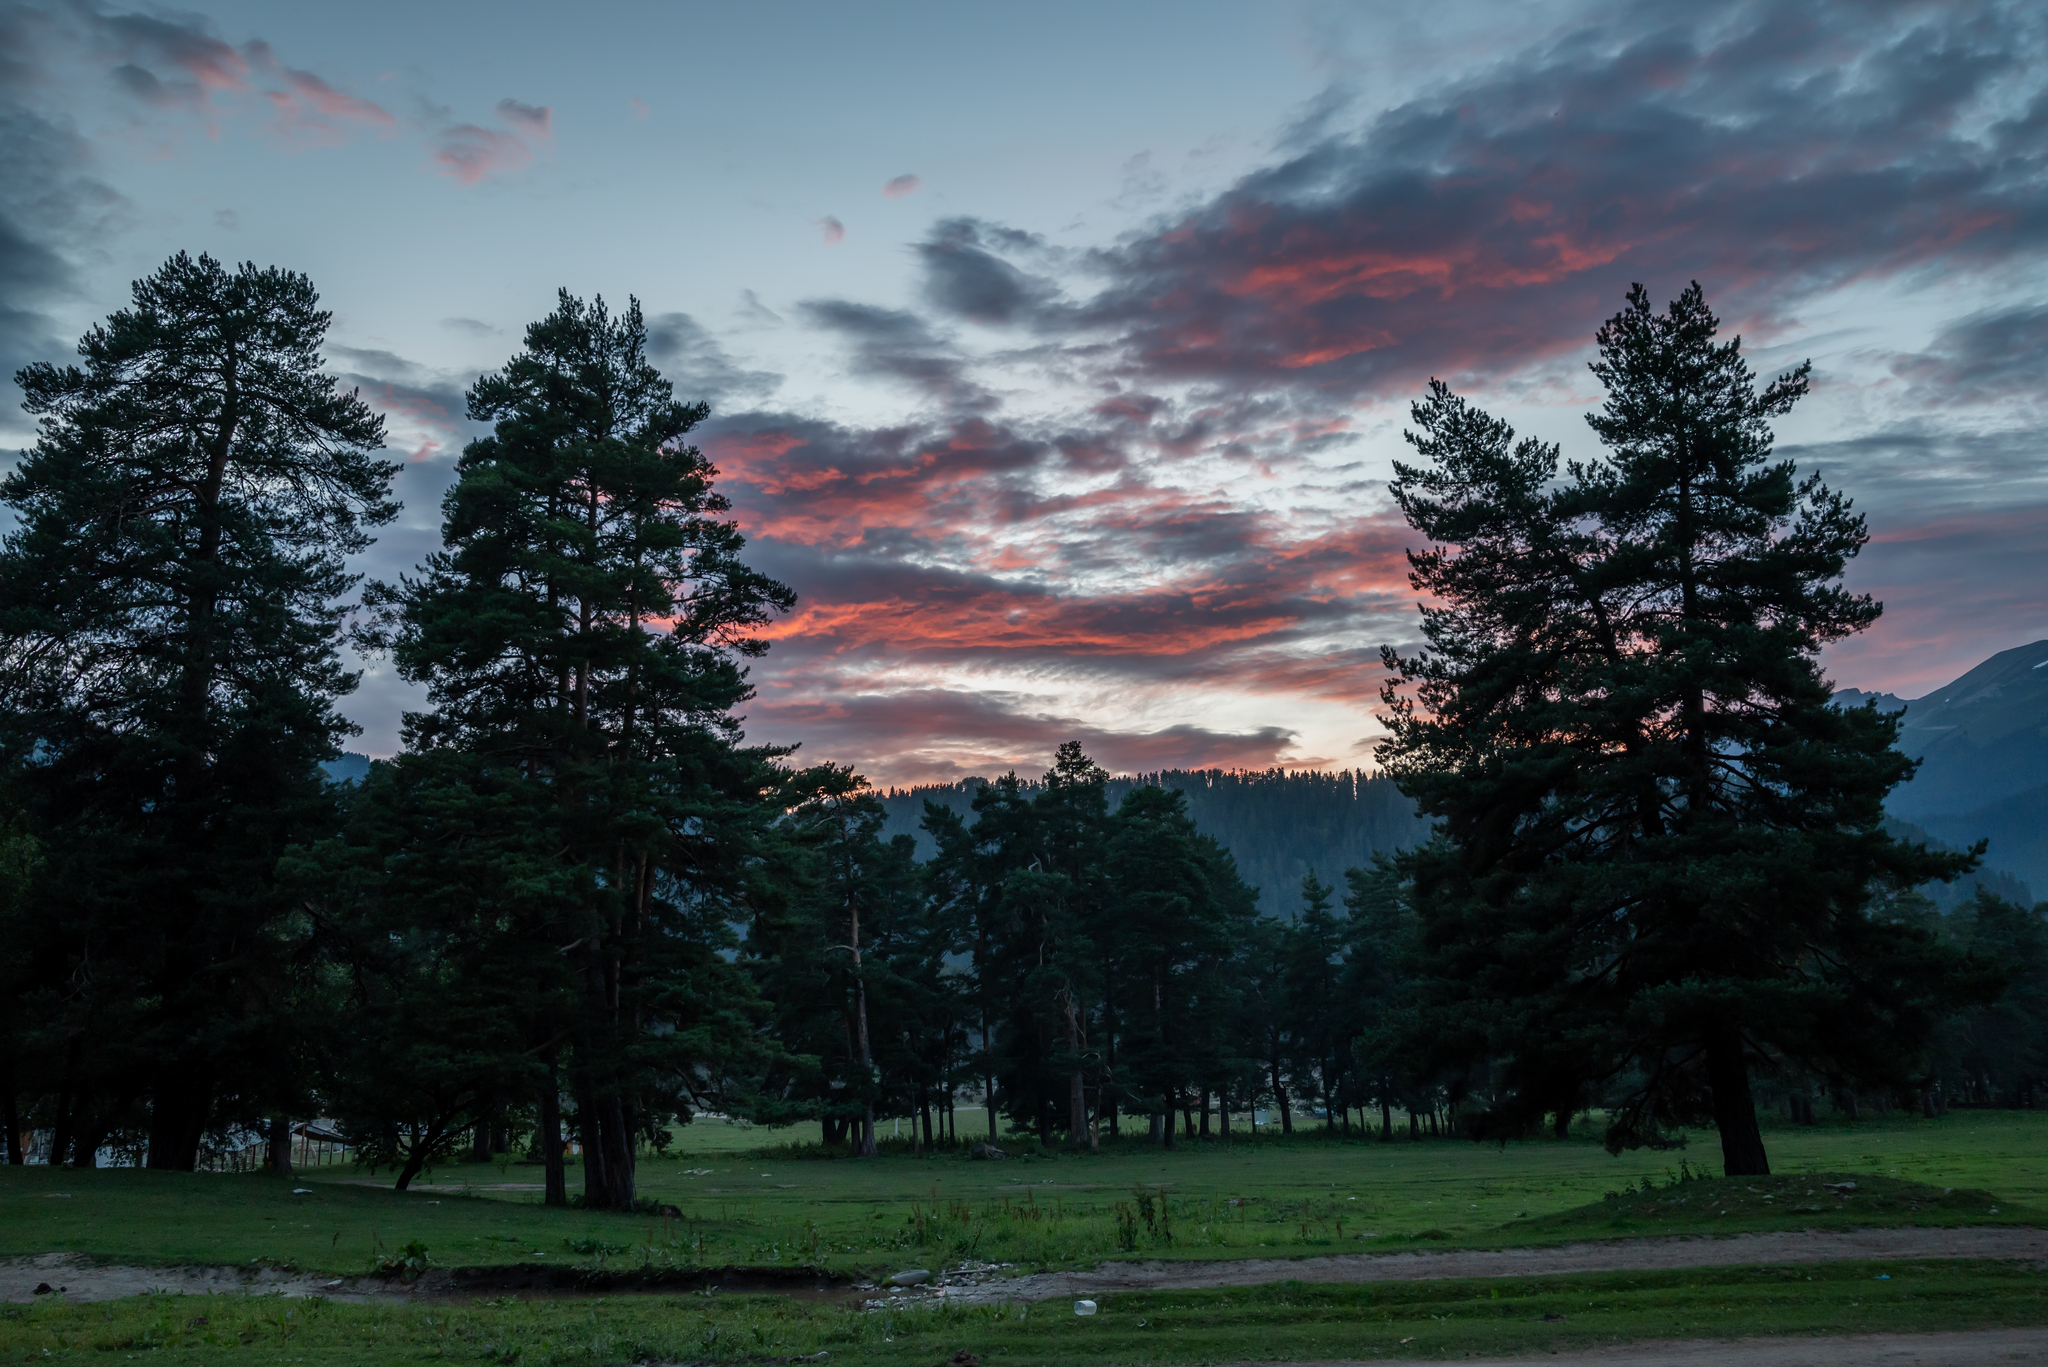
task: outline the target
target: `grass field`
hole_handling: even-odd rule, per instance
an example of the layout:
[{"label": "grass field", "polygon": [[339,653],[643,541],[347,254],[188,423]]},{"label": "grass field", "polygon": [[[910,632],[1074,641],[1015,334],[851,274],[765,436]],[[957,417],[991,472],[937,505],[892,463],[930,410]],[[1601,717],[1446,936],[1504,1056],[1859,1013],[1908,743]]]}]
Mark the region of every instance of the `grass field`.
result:
[{"label": "grass field", "polygon": [[1099,1315],[1077,1319],[1068,1305],[954,1307],[861,1313],[780,1297],[695,1295],[573,1300],[489,1300],[400,1306],[339,1304],[243,1296],[144,1296],[99,1305],[0,1306],[0,1361],[120,1360],[351,1365],[454,1359],[548,1367],[552,1364],[813,1359],[894,1367],[930,1367],[964,1348],[990,1367],[1362,1357],[1437,1359],[1480,1353],[1538,1352],[1648,1339],[1961,1329],[2048,1323],[2048,1280],[2031,1267],[1995,1262],[1885,1262],[1344,1286],[1277,1285],[1226,1291],[1129,1293],[1102,1298]]},{"label": "grass field", "polygon": [[[134,1263],[283,1264],[312,1272],[363,1273],[381,1255],[416,1242],[443,1266],[528,1262],[686,1266],[815,1264],[842,1270],[883,1270],[970,1258],[1032,1266],[1075,1266],[1115,1257],[1282,1257],[1401,1246],[1511,1243],[1625,1235],[1877,1223],[2039,1223],[2048,1218],[2048,1114],[1960,1111],[1936,1122],[1911,1117],[1768,1133],[1776,1173],[1858,1175],[1865,1189],[1853,1200],[1805,1195],[1810,1186],[1669,1186],[1682,1161],[1690,1171],[1719,1172],[1719,1153],[1710,1138],[1680,1153],[1609,1156],[1590,1138],[1483,1146],[1461,1141],[1331,1143],[1314,1134],[1161,1152],[1135,1143],[1100,1153],[975,1162],[956,1155],[849,1160],[800,1157],[773,1133],[715,1124],[685,1129],[679,1154],[642,1165],[641,1192],[684,1212],[675,1220],[541,1208],[535,1168],[507,1164],[451,1165],[402,1196],[349,1168],[315,1169],[291,1184],[270,1177],[0,1168],[0,1256],[65,1251]],[[1884,1198],[1871,1177],[1958,1189],[1955,1198]]]}]

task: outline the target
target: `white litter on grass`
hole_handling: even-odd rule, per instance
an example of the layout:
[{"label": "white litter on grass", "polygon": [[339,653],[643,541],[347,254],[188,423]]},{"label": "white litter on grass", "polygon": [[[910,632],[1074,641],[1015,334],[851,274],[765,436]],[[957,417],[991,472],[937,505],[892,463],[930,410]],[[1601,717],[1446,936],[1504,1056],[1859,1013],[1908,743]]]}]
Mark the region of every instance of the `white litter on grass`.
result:
[{"label": "white litter on grass", "polygon": [[1075,1315],[1080,1316],[1091,1316],[1096,1314],[1098,1309],[1097,1303],[1092,1300],[1083,1299],[1075,1301]]},{"label": "white litter on grass", "polygon": [[292,1189],[292,1194],[312,1194],[312,1189],[302,1188]]}]

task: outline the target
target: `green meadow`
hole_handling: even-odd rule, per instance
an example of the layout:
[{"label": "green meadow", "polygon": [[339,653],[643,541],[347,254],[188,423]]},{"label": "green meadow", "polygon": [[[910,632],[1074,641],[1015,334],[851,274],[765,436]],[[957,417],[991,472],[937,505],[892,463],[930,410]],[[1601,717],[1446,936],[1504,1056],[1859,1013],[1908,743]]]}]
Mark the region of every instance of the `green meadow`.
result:
[{"label": "green meadow", "polygon": [[[1958,1111],[1940,1120],[1906,1118],[1769,1131],[1774,1180],[1680,1183],[1681,1174],[1718,1174],[1719,1155],[1710,1135],[1680,1151],[1609,1156],[1592,1137],[1486,1145],[1452,1140],[1332,1141],[1317,1133],[1191,1144],[1167,1153],[1133,1141],[1093,1154],[1018,1155],[1002,1161],[891,1152],[871,1161],[821,1157],[803,1135],[712,1123],[684,1129],[672,1155],[642,1163],[641,1194],[681,1212],[676,1218],[547,1209],[539,1204],[538,1169],[509,1162],[442,1166],[405,1193],[350,1167],[312,1168],[290,1183],[269,1176],[0,1168],[0,1256],[65,1251],[131,1263],[269,1264],[337,1274],[362,1273],[410,1243],[442,1266],[536,1262],[579,1266],[818,1266],[853,1274],[969,1260],[1070,1268],[1113,1257],[1194,1258],[1292,1257],[1406,1246],[1474,1246],[1646,1234],[1879,1224],[2039,1223],[2048,1207],[2048,1114]],[[1862,1189],[1844,1198],[1814,1184],[1857,1179]]]}]

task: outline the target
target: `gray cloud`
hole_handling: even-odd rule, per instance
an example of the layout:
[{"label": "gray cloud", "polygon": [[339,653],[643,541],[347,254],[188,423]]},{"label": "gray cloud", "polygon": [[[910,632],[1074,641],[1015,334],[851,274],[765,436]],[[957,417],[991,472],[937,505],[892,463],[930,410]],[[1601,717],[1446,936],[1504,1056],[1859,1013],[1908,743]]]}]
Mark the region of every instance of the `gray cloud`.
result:
[{"label": "gray cloud", "polygon": [[[128,216],[128,202],[91,173],[94,161],[89,143],[63,118],[37,110],[29,100],[44,75],[50,18],[23,6],[0,7],[0,185],[6,188],[0,195],[0,373],[10,385],[17,370],[35,360],[62,361],[72,350],[71,339],[59,336],[49,309],[74,297],[79,286],[72,253],[97,247]],[[27,424],[11,401],[0,419],[0,430],[27,434]]]},{"label": "gray cloud", "polygon": [[916,313],[839,299],[808,300],[798,305],[801,316],[813,326],[837,334],[849,343],[854,374],[891,377],[908,383],[929,398],[957,411],[988,411],[996,402],[986,389],[969,378],[967,358],[951,341],[938,335],[928,321]]},{"label": "gray cloud", "polygon": [[686,401],[704,400],[717,406],[729,399],[767,395],[781,385],[783,377],[773,372],[747,369],[738,364],[706,329],[688,314],[675,312],[655,316],[648,320],[648,354],[675,385],[679,396]]},{"label": "gray cloud", "polygon": [[980,323],[1008,325],[1036,314],[1058,295],[1051,281],[1028,274],[990,250],[991,246],[1017,253],[1042,245],[1034,235],[968,218],[955,218],[939,222],[917,248],[924,270],[923,292],[929,304],[942,313]]},{"label": "gray cloud", "polygon": [[1943,327],[1925,353],[1898,358],[1892,365],[1893,372],[1910,382],[1918,396],[1943,404],[1981,402],[2017,395],[2039,398],[2048,392],[2048,305],[2036,303],[1979,312]]}]

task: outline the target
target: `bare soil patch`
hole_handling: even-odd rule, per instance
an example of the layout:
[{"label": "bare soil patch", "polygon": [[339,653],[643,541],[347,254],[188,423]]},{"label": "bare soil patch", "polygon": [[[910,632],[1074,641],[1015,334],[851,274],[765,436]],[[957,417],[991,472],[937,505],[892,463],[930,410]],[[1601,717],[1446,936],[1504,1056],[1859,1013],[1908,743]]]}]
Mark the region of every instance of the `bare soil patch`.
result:
[{"label": "bare soil patch", "polygon": [[[1560,1247],[1346,1255],[1297,1259],[1106,1263],[1088,1271],[1034,1273],[1006,1279],[979,1276],[894,1292],[906,1301],[1020,1302],[1128,1291],[1222,1288],[1292,1281],[1331,1283],[1518,1276],[1847,1260],[1968,1258],[2029,1259],[2048,1267],[2048,1230],[2020,1226],[1792,1231],[1717,1238],[1670,1237],[1573,1244]],[[95,1262],[73,1253],[0,1260],[0,1302],[35,1302],[39,1284],[70,1301],[97,1301],[151,1293],[316,1295],[343,1301],[403,1301],[422,1297],[520,1294],[546,1296],[607,1295],[718,1290],[735,1293],[773,1292],[826,1301],[854,1297],[872,1289],[845,1275],[798,1268],[735,1267],[689,1270],[577,1268],[528,1264],[431,1269],[414,1282],[368,1276],[338,1278],[260,1266],[142,1266]]]},{"label": "bare soil patch", "polygon": [[1543,1248],[1342,1255],[1310,1258],[1215,1261],[1104,1263],[1089,1271],[1037,1273],[972,1287],[938,1287],[932,1292],[959,1301],[1030,1301],[1122,1291],[1223,1288],[1289,1281],[1328,1283],[1515,1276],[1870,1259],[1983,1258],[2048,1260],[2048,1231],[2031,1227],[1957,1227],[1787,1231],[1722,1237],[1671,1237],[1590,1242]]},{"label": "bare soil patch", "polygon": [[0,1302],[28,1302],[59,1296],[72,1302],[105,1300],[145,1294],[272,1294],[290,1297],[320,1296],[343,1301],[402,1301],[425,1297],[521,1294],[546,1297],[718,1291],[733,1293],[781,1293],[808,1299],[854,1299],[860,1288],[852,1277],[809,1269],[766,1267],[725,1267],[692,1270],[579,1268],[536,1264],[515,1264],[430,1269],[410,1283],[394,1276],[331,1277],[256,1266],[246,1268],[194,1266],[147,1267],[98,1263],[68,1253],[0,1261]]},{"label": "bare soil patch", "polygon": [[[1550,1367],[1789,1367],[1981,1367],[2048,1364],[2048,1329],[2023,1328],[1947,1333],[1649,1342],[1526,1357],[1466,1360],[1466,1367],[1522,1367],[1538,1361]],[[1296,1363],[1295,1367],[1397,1367],[1393,1362]]]}]

